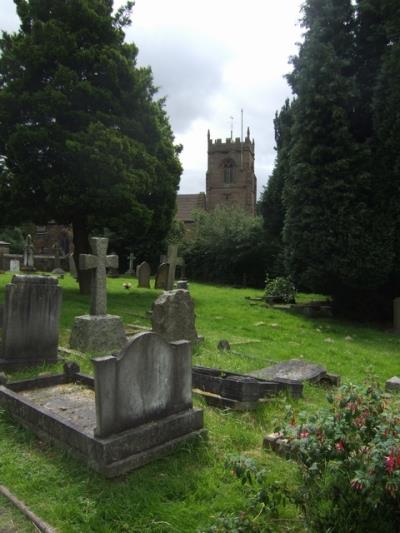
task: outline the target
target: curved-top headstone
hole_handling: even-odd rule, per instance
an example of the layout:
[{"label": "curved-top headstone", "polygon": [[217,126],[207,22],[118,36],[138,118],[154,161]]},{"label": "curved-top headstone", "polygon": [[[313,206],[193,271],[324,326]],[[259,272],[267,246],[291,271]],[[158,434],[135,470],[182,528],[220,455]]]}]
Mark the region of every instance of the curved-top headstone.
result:
[{"label": "curved-top headstone", "polygon": [[136,334],[119,355],[93,359],[95,371],[96,417],[97,421],[96,435],[102,437],[183,411],[192,407],[192,368],[190,343],[186,341],[168,343],[158,335],[150,332]]}]

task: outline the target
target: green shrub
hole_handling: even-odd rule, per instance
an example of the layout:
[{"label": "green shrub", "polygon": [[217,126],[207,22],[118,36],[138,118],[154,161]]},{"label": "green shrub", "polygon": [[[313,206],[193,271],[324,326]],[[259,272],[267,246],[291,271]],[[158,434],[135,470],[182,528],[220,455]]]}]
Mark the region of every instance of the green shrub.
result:
[{"label": "green shrub", "polygon": [[246,285],[263,288],[265,269],[269,268],[268,261],[271,261],[271,254],[267,245],[261,217],[251,216],[241,209],[220,207],[210,212],[198,211],[195,215],[194,227],[183,244],[182,252],[187,266],[187,272],[191,279],[202,281],[239,285]]},{"label": "green shrub", "polygon": [[290,278],[284,277],[277,277],[273,279],[268,279],[268,273],[265,282],[265,298],[268,303],[295,303],[296,290],[294,285]]},{"label": "green shrub", "polygon": [[292,422],[282,433],[288,439],[291,452],[298,460],[301,467],[302,487],[297,497],[298,503],[302,507],[308,528],[312,531],[353,532],[387,532],[398,531],[400,520],[400,402],[381,391],[377,385],[360,386],[346,385],[330,398],[331,407],[303,420],[296,424]]}]

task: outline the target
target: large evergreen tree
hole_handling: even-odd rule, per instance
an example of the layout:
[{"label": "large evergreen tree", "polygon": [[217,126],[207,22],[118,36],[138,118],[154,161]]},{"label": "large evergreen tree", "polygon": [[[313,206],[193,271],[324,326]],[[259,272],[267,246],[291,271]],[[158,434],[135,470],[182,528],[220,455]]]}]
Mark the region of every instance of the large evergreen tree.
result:
[{"label": "large evergreen tree", "polygon": [[367,73],[357,68],[356,26],[357,20],[351,0],[306,0],[304,8],[305,37],[298,54],[293,60],[293,72],[287,77],[296,97],[292,107],[294,120],[290,153],[290,171],[284,187],[285,218],[284,239],[288,270],[302,287],[331,293],[342,306],[349,300],[353,308],[386,284],[393,265],[393,236],[390,218],[381,208],[379,185],[376,181],[371,163],[373,159],[371,143],[365,141],[371,136],[370,117],[362,127],[357,112],[366,106],[359,105],[367,91],[360,91],[357,81]]},{"label": "large evergreen tree", "polygon": [[[22,24],[17,34],[3,34],[0,43],[0,157],[1,165],[0,200],[8,222],[27,220],[42,224],[52,219],[60,223],[72,223],[76,255],[88,251],[88,235],[93,228],[104,226],[113,231],[129,233],[132,239],[152,233],[151,239],[160,242],[168,231],[174,212],[176,195],[181,169],[168,120],[161,102],[154,99],[155,92],[150,69],[136,67],[137,47],[124,42],[123,28],[129,21],[131,1],[113,16],[113,0],[14,0]],[[85,277],[80,273],[81,283]]]}]

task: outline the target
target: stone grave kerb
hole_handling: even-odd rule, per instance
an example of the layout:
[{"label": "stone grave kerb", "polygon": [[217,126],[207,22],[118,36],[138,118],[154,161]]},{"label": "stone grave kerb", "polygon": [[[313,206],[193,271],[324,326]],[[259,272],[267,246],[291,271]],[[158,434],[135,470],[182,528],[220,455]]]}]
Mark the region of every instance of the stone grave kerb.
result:
[{"label": "stone grave kerb", "polygon": [[106,267],[118,268],[118,256],[114,255],[107,255],[108,242],[108,238],[92,237],[89,240],[93,254],[80,254],[79,259],[79,266],[81,270],[91,270],[91,292],[90,315],[95,316],[107,315]]},{"label": "stone grave kerb", "polygon": [[174,286],[175,279],[176,267],[184,264],[182,258],[178,256],[178,245],[168,245],[168,253],[167,262],[169,266],[168,277],[167,285],[166,290],[172,290]]}]

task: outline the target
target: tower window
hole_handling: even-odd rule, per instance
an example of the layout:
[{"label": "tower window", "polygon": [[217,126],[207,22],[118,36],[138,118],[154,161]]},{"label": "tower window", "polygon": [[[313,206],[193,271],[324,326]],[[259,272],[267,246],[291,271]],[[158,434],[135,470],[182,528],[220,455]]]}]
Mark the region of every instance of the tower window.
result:
[{"label": "tower window", "polygon": [[234,165],[233,161],[229,160],[231,161],[226,161],[224,164],[224,183],[227,184],[233,183],[234,179]]}]

